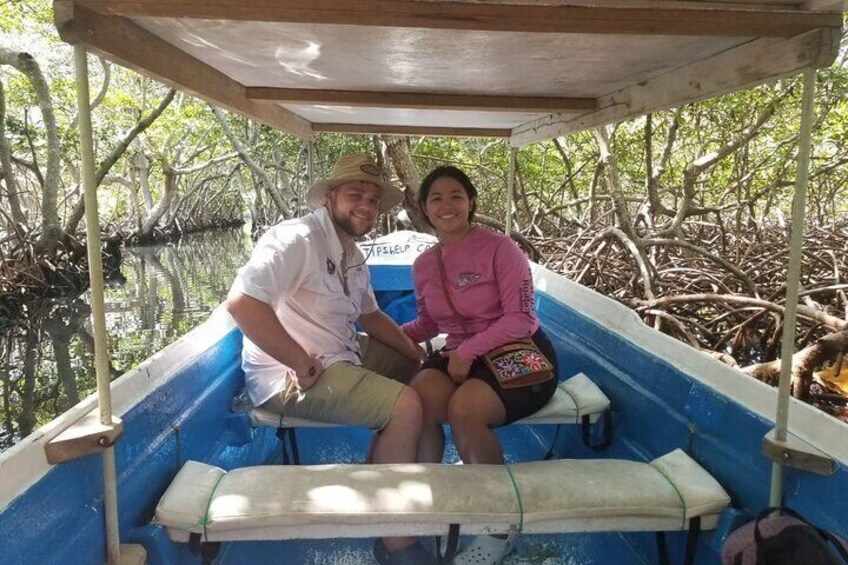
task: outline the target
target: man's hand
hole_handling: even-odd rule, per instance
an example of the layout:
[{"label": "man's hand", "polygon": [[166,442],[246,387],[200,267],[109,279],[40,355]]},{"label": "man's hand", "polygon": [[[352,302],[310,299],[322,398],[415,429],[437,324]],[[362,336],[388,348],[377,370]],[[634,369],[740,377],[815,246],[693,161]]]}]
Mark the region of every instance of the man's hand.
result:
[{"label": "man's hand", "polygon": [[442,355],[448,357],[448,376],[459,386],[467,380],[471,365],[462,359],[454,349],[448,352],[442,352]]},{"label": "man's hand", "polygon": [[419,344],[411,340],[397,324],[381,310],[376,310],[368,314],[362,314],[357,320],[364,331],[370,337],[393,349],[410,360],[420,362],[426,358],[426,354]]},{"label": "man's hand", "polygon": [[295,369],[294,383],[298,390],[307,390],[313,386],[317,381],[324,369],[322,364],[318,358],[314,356],[310,356],[305,363]]},{"label": "man's hand", "polygon": [[418,360],[419,365],[424,363],[428,359],[428,355],[425,349],[419,344],[414,344],[414,350],[416,354],[415,360]]}]

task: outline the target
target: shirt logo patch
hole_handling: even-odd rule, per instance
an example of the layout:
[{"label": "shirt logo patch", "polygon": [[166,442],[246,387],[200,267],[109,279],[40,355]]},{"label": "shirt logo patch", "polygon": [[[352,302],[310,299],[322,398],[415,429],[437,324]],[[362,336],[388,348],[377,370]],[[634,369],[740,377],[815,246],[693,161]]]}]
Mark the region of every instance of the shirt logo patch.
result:
[{"label": "shirt logo patch", "polygon": [[334,262],[329,258],[327,258],[326,267],[327,265],[327,270],[328,274],[332,275],[335,274],[336,270],[336,266]]},{"label": "shirt logo patch", "polygon": [[479,273],[469,272],[463,272],[458,275],[457,282],[456,284],[458,288],[462,288],[472,284],[479,279],[481,275]]}]

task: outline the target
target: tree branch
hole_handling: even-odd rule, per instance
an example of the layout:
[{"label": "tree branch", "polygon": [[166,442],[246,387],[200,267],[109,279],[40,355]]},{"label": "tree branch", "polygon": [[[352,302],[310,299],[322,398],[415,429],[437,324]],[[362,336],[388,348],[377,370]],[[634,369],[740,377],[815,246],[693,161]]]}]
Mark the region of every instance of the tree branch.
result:
[{"label": "tree branch", "polygon": [[[176,93],[175,89],[170,89],[157,107],[128,131],[105,159],[100,164],[95,175],[95,184],[99,187],[107,173],[117,161],[126,151],[131,143],[159,117],[171,103]],[[66,223],[65,233],[75,233],[84,213],[85,207],[84,198],[80,197]]]}]

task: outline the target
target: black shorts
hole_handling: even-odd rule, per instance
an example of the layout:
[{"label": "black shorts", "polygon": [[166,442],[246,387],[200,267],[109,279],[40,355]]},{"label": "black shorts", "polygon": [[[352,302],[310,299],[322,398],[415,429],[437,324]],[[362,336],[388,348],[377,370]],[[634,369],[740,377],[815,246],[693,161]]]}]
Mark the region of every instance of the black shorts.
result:
[{"label": "black shorts", "polygon": [[[479,357],[472,363],[468,377],[484,381],[497,395],[505,407],[506,417],[503,425],[509,424],[533,414],[546,405],[554,393],[558,384],[557,377],[544,383],[521,388],[503,389],[498,383],[496,378]],[[555,352],[552,344],[540,327],[531,337],[539,349],[554,366],[554,376],[558,375],[558,370]],[[447,374],[448,359],[437,352],[422,364],[422,369],[437,369]]]}]

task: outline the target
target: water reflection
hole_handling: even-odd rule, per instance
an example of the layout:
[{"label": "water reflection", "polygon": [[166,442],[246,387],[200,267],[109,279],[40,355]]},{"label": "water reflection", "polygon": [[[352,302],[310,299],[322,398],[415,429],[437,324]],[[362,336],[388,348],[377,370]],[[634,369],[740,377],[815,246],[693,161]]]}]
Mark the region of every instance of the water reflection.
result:
[{"label": "water reflection", "polygon": [[[110,347],[110,371],[114,379],[201,323],[226,295],[237,269],[247,260],[252,245],[248,234],[243,229],[194,235],[172,245],[125,248],[121,269],[106,282],[106,323]],[[53,300],[40,305],[28,317],[0,333],[0,401],[2,408],[0,435],[0,451],[7,449],[37,428],[68,409],[96,389],[93,340],[91,335],[89,297],[88,292],[80,297]]]}]

